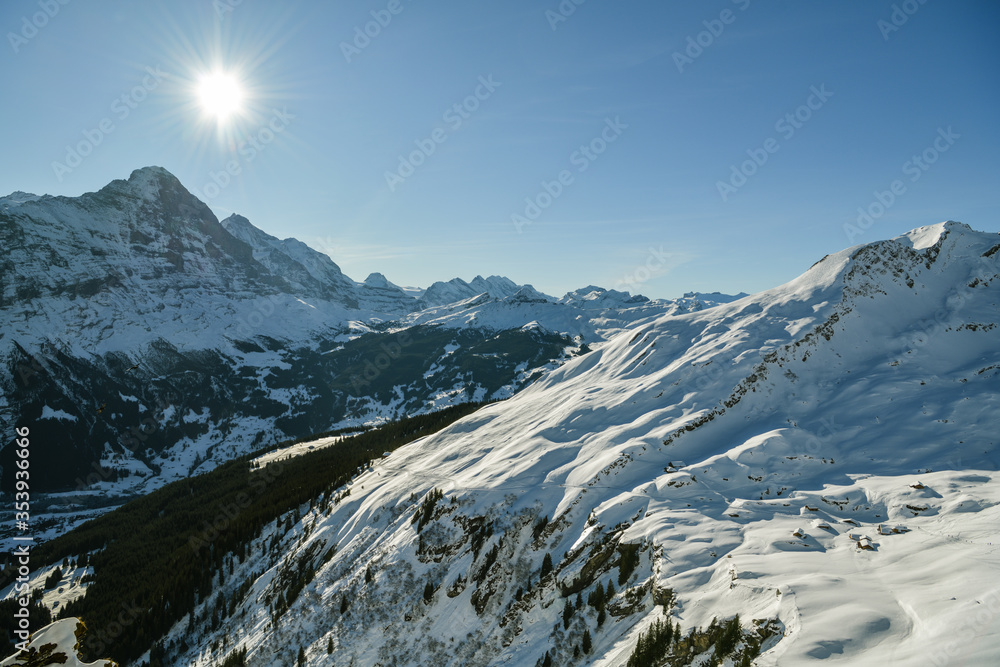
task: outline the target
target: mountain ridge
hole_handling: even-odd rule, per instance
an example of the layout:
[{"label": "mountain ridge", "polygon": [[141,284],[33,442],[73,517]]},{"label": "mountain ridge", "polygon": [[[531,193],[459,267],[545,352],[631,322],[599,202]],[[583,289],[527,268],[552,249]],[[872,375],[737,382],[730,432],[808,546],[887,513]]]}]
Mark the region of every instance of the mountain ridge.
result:
[{"label": "mountain ridge", "polygon": [[[330,643],[334,660],[364,664],[533,664],[547,653],[555,664],[579,664],[573,656],[584,628],[591,634],[595,652],[584,664],[624,665],[640,633],[665,612],[686,631],[738,613],[745,624],[780,624],[755,665],[793,664],[821,658],[836,663],[911,661],[942,653],[950,629],[983,600],[980,583],[999,574],[989,531],[1000,509],[997,442],[991,423],[1000,403],[995,383],[998,267],[997,236],[944,222],[895,238],[835,253],[783,286],[706,310],[661,316],[615,335],[606,345],[559,367],[505,403],[488,407],[383,459],[350,483],[339,501],[304,516],[283,543],[282,563],[337,543],[338,550],[272,630],[224,629],[255,665],[272,654],[292,656],[282,638],[295,637],[310,661],[321,661]],[[560,619],[565,600],[612,580],[616,584],[615,611],[602,624],[587,607]],[[1000,633],[994,630],[964,657],[987,661],[1000,650]],[[479,547],[470,538],[480,524],[494,527]],[[958,558],[965,568],[940,569],[933,564]],[[320,601],[351,599],[339,612]],[[261,581],[260,594],[281,589]]]}]

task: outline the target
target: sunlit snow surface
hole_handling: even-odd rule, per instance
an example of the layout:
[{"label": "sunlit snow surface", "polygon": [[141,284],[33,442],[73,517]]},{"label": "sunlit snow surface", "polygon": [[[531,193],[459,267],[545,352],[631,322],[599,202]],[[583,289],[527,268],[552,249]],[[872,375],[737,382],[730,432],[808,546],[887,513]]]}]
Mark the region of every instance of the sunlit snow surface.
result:
[{"label": "sunlit snow surface", "polygon": [[[100,660],[85,663],[81,661],[77,652],[77,632],[82,630],[82,622],[75,618],[67,618],[53,623],[33,633],[28,650],[33,648],[49,656],[49,661],[38,662],[32,664],[45,665],[53,665],[58,664],[67,667],[112,667],[115,663],[109,660]],[[25,664],[17,660],[17,654],[0,663],[0,667],[12,667]],[[43,652],[43,647],[47,647]]]},{"label": "sunlit snow surface", "polygon": [[[843,665],[1000,664],[1000,490],[997,451],[1000,380],[999,237],[948,222],[829,256],[786,285],[701,312],[663,316],[633,327],[551,373],[507,402],[490,406],[438,433],[394,452],[354,480],[332,513],[309,512],[283,542],[285,564],[316,545],[340,548],[274,628],[264,606],[224,630],[232,646],[247,646],[253,666],[291,660],[301,644],[314,664],[477,665],[533,665],[552,645],[563,603],[557,591],[540,591],[530,604],[512,606],[513,592],[531,576],[536,584],[543,553],[552,553],[560,582],[579,572],[580,560],[561,569],[565,554],[621,527],[621,540],[648,546],[630,585],[648,578],[678,594],[674,613],[685,629],[739,613],[744,620],[777,618],[785,636],[769,644],[758,665],[797,665],[819,660]],[[432,487],[444,491],[444,514],[420,533],[423,540],[462,540],[459,517],[491,516],[499,527],[486,549],[521,517],[549,516],[558,527],[540,544],[533,545],[530,529],[506,535],[497,591],[480,617],[471,606],[474,583],[450,598],[444,590],[470,571],[474,559],[467,547],[437,559],[419,558],[413,510]],[[589,665],[624,665],[640,631],[661,611],[648,604],[636,615],[610,619],[595,635]],[[267,591],[277,566],[261,577],[250,599]],[[208,665],[222,654],[191,653],[191,664]],[[429,605],[420,599],[426,580],[440,586]],[[343,595],[350,596],[351,612],[343,618],[334,609]],[[377,575],[371,584],[362,579],[367,563]]]}]

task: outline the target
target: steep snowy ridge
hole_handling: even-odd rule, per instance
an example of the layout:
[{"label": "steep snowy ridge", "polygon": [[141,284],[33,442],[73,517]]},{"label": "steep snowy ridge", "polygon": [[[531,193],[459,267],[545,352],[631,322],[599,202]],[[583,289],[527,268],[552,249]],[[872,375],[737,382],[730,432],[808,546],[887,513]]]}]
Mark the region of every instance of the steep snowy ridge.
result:
[{"label": "steep snowy ridge", "polygon": [[372,273],[358,287],[362,299],[376,308],[388,312],[409,312],[418,307],[417,299],[398,286],[392,283],[381,273]]},{"label": "steep snowy ridge", "polygon": [[231,234],[253,248],[254,259],[273,273],[291,281],[295,292],[304,297],[317,296],[342,303],[350,308],[359,309],[359,301],[354,293],[355,285],[328,256],[312,249],[295,239],[278,240],[253,226],[245,217],[234,214],[220,223]]},{"label": "steep snowy ridge", "polygon": [[[177,664],[208,665],[236,647],[246,648],[251,666],[292,660],[301,645],[310,664],[535,665],[547,652],[555,665],[624,665],[640,632],[666,613],[686,631],[738,613],[748,634],[765,627],[773,631],[755,665],[795,665],[821,659],[833,664],[995,664],[999,658],[1000,546],[994,541],[1000,510],[996,415],[1000,413],[1000,251],[1000,237],[950,222],[830,255],[787,285],[705,310],[649,318],[588,353],[558,368],[508,401],[486,407],[441,432],[396,451],[360,476],[327,505],[318,504],[284,537],[269,528],[260,541],[281,540],[282,555],[272,567],[257,560],[242,564],[235,577],[266,566],[244,604],[247,615],[202,638]],[[318,571],[288,612],[274,619],[263,602],[280,592],[278,571],[310,561]],[[562,614],[579,590],[584,600],[611,582],[616,587],[602,624],[590,604]],[[576,656],[585,630],[592,636],[593,652]],[[214,652],[204,648],[225,634],[231,648]],[[325,565],[309,556],[338,548]]]}]

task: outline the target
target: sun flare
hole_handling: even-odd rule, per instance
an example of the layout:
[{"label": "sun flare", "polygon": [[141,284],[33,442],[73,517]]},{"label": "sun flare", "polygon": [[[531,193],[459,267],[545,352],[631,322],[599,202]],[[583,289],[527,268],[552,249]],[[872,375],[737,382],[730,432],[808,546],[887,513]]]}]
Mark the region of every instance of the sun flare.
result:
[{"label": "sun flare", "polygon": [[220,72],[215,72],[202,77],[198,83],[197,94],[200,105],[205,113],[214,117],[221,122],[225,120],[242,109],[243,93],[240,85],[236,78],[229,74]]}]

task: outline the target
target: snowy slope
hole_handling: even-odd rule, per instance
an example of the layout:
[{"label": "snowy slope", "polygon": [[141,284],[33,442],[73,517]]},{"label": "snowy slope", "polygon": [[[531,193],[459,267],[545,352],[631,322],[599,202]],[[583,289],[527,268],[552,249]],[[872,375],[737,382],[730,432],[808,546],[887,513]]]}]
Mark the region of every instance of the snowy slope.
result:
[{"label": "snowy slope", "polygon": [[[624,665],[641,631],[667,611],[685,630],[739,613],[748,633],[756,620],[778,630],[755,665],[797,665],[821,659],[830,664],[997,664],[1000,660],[1000,557],[996,534],[1000,513],[997,430],[1000,407],[1000,237],[950,222],[830,255],[786,285],[709,309],[650,319],[556,370],[508,401],[487,408],[382,460],[326,506],[320,504],[280,539],[280,559],[244,561],[231,581],[265,568],[242,605],[240,620],[194,638],[200,649],[174,657],[174,664],[208,665],[233,648],[246,647],[251,666],[289,662],[303,645],[310,665],[535,665],[548,651],[555,665]],[[318,568],[315,577],[286,613],[274,620],[265,603],[279,591],[280,572],[292,566]],[[587,605],[562,625],[563,592],[587,594],[613,580],[617,593],[602,626]],[[573,658],[584,629],[593,635],[593,652]],[[623,565],[630,543],[639,549],[634,571]],[[204,648],[225,634],[230,648],[213,652]],[[554,570],[542,577],[544,554],[551,554]],[[261,545],[276,538],[273,524],[260,538]],[[338,547],[327,563],[311,556]]]},{"label": "snowy slope", "polygon": [[79,638],[83,636],[86,630],[82,622],[75,618],[67,618],[53,623],[33,633],[30,643],[27,648],[32,662],[26,663],[18,659],[18,653],[0,663],[0,667],[15,667],[26,664],[39,665],[59,664],[68,667],[115,667],[116,663],[110,660],[101,660],[85,663],[80,660],[78,654]]}]

